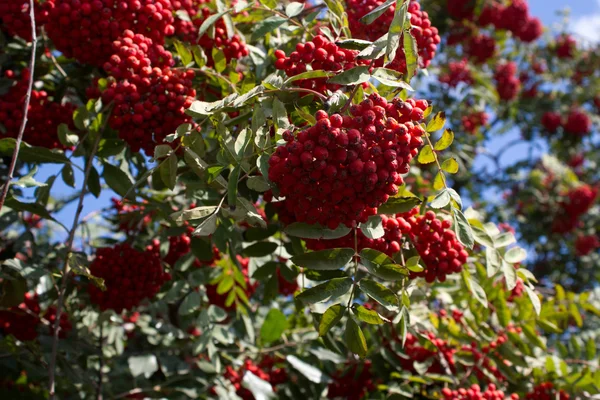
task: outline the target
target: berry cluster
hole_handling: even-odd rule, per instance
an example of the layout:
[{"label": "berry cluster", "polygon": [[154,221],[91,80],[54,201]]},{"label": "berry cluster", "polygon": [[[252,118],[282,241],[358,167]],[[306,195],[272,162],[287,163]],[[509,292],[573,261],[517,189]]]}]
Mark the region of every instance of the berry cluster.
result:
[{"label": "berry cluster", "polygon": [[433,359],[433,361],[427,371],[428,373],[445,374],[446,372],[440,360],[443,358],[452,370],[455,365],[454,355],[457,350],[449,346],[448,342],[442,339],[437,338],[434,333],[428,332],[426,335],[433,345],[435,350],[428,349],[420,343],[417,336],[410,333],[406,334],[406,339],[403,350],[407,358],[398,358],[404,369],[415,372],[414,362],[423,363]]},{"label": "berry cluster", "polygon": [[[295,51],[291,53],[289,57],[281,50],[276,50],[275,55],[276,59],[275,68],[280,70],[284,70],[287,76],[291,77],[307,71],[307,66],[310,66],[312,70],[321,70],[333,72],[341,72],[350,69],[359,65],[366,65],[368,62],[356,59],[358,51],[339,48],[335,43],[329,41],[325,36],[317,35],[311,41],[304,43],[297,43]],[[327,89],[334,91],[341,86],[327,83],[327,78],[314,78],[294,81],[295,85],[307,89],[311,89],[321,93],[325,93]]]},{"label": "berry cluster", "polygon": [[170,274],[164,271],[159,257],[152,251],[141,252],[133,248],[128,244],[120,244],[109,248],[101,248],[97,250],[95,259],[90,266],[90,272],[93,276],[104,279],[107,290],[103,291],[91,283],[88,287],[91,300],[94,304],[100,305],[101,310],[112,309],[119,313],[124,310],[129,310],[137,306],[146,298],[152,298],[160,289],[163,283],[171,279]]},{"label": "berry cluster", "polygon": [[[480,386],[474,383],[470,388],[462,388],[454,390],[447,388],[442,389],[443,400],[505,400],[505,395],[503,391],[497,389],[495,384],[489,384],[486,391],[482,392]],[[512,400],[518,400],[519,396],[516,394],[512,394],[509,398]]]},{"label": "berry cluster", "polygon": [[563,390],[556,390],[553,383],[549,382],[545,382],[538,385],[533,388],[532,392],[528,393],[525,398],[527,400],[570,400],[570,395]]},{"label": "berry cluster", "polygon": [[30,341],[36,339],[38,335],[37,328],[40,322],[39,314],[40,310],[38,295],[31,293],[26,293],[23,302],[17,306],[11,308],[7,310],[0,310],[0,327],[5,335],[12,335],[17,339],[21,341]]},{"label": "berry cluster", "polygon": [[598,188],[592,187],[586,184],[583,184],[576,188],[571,190],[565,195],[566,199],[559,204],[560,210],[556,216],[551,230],[555,233],[566,233],[570,232],[580,224],[579,218],[591,208],[597,198]]},{"label": "berry cluster", "polygon": [[448,65],[448,72],[447,72],[439,78],[440,82],[444,83],[452,87],[456,87],[459,83],[463,82],[469,85],[473,84],[474,80],[471,73],[467,60],[465,59],[459,61],[451,61]]},{"label": "berry cluster", "polygon": [[366,361],[360,364],[356,363],[345,367],[344,369],[335,371],[331,376],[332,380],[328,387],[327,398],[332,399],[337,398],[351,400],[359,400],[365,398],[368,394],[376,389],[373,375],[371,371],[371,361]]},{"label": "berry cluster", "polygon": [[175,0],[174,3],[177,9],[184,10],[188,15],[190,19],[188,20],[177,18],[175,22],[175,35],[179,37],[184,41],[200,45],[204,50],[207,56],[207,64],[211,67],[214,63],[212,56],[212,48],[218,48],[222,50],[228,62],[233,59],[239,59],[248,55],[250,51],[242,39],[239,34],[234,34],[229,38],[225,22],[222,18],[214,23],[214,35],[211,36],[207,33],[198,38],[198,30],[204,21],[211,16],[213,12],[207,7],[200,7],[208,1],[205,0]]},{"label": "berry cluster", "polygon": [[[227,306],[227,300],[230,292],[221,293],[217,292],[218,284],[210,284],[206,286],[206,293],[209,300],[209,303],[217,306],[229,311],[235,310],[235,302]],[[245,288],[238,286],[236,286],[243,290],[247,298],[250,298],[254,293],[258,285],[258,282],[251,284],[249,280],[249,265],[250,259],[240,257],[242,256],[237,255],[237,260],[239,263],[241,272],[244,278],[245,284]]]},{"label": "berry cluster", "polygon": [[500,99],[507,101],[514,100],[516,97],[521,87],[521,83],[517,74],[517,64],[511,61],[497,65],[494,75],[497,84],[496,86]]},{"label": "berry cluster", "polygon": [[576,108],[572,108],[567,116],[565,121],[563,122],[561,115],[557,112],[551,111],[544,113],[542,117],[541,122],[546,131],[550,133],[555,133],[561,125],[565,132],[573,136],[580,137],[590,133],[591,129],[591,119],[582,109]]},{"label": "berry cluster", "polygon": [[544,113],[541,120],[541,124],[543,125],[544,129],[550,133],[555,133],[562,124],[562,119],[560,113],[549,111]]},{"label": "berry cluster", "polygon": [[292,295],[299,290],[299,286],[296,280],[289,281],[284,277],[279,268],[278,268],[276,272],[278,281],[278,291],[280,295],[287,296]]},{"label": "berry cluster", "polygon": [[484,33],[480,33],[469,38],[465,45],[465,52],[469,57],[473,59],[475,63],[482,64],[493,57],[496,53],[496,43],[495,39]]},{"label": "berry cluster", "polygon": [[121,37],[126,29],[148,37],[158,44],[163,44],[165,36],[171,36],[174,32],[174,10],[170,0],[48,0],[54,2],[54,7],[50,10],[46,27],[48,35],[52,40],[58,50],[68,57],[74,58],[82,63],[101,67],[113,53],[113,42]]},{"label": "berry cluster", "polygon": [[410,224],[411,228],[409,235],[411,241],[418,252],[425,266],[424,271],[417,273],[411,272],[411,276],[423,276],[427,282],[433,282],[436,278],[441,282],[445,281],[448,274],[457,273],[462,270],[462,266],[466,263],[468,255],[462,244],[458,241],[454,232],[450,229],[451,225],[451,221],[438,219],[433,211],[429,211],[424,215],[415,215],[418,209],[414,209],[409,213],[403,214],[405,220]]},{"label": "berry cluster", "polygon": [[488,125],[489,118],[488,114],[483,111],[477,111],[479,112],[474,112],[467,115],[463,116],[461,120],[463,129],[470,134],[474,134],[478,131],[480,127]]},{"label": "berry cluster", "polygon": [[[32,90],[28,113],[28,119],[23,138],[28,144],[49,148],[65,148],[59,141],[57,133],[58,124],[64,123],[73,128],[72,114],[75,108],[72,104],[62,104],[51,100],[51,95],[45,91]],[[0,138],[7,137],[17,137],[23,118],[23,108],[27,91],[30,74],[28,69],[23,69],[20,74],[19,80],[15,82],[6,94],[0,96],[0,124],[4,126],[5,132],[0,131]],[[10,79],[16,78],[13,70],[6,70],[4,76]]]},{"label": "berry cluster", "polygon": [[578,236],[575,242],[575,248],[578,255],[584,256],[589,254],[596,249],[600,248],[600,241],[597,235],[581,235],[583,236]]},{"label": "berry cluster", "polygon": [[[191,234],[195,229],[192,227],[188,227],[187,232],[178,236],[173,236],[169,237],[169,250],[167,254],[163,259],[165,262],[173,267],[177,261],[191,251]],[[200,260],[196,258],[194,259],[193,266],[197,268],[204,266],[214,266],[216,262],[221,258],[221,254],[217,248],[213,245],[212,249],[213,255],[210,260]]]},{"label": "berry cluster", "polygon": [[555,51],[557,56],[562,59],[569,59],[573,58],[576,50],[577,43],[574,37],[568,34],[563,34],[557,38]]},{"label": "berry cluster", "polygon": [[152,212],[147,212],[144,204],[139,205],[137,204],[130,204],[116,198],[111,198],[112,207],[116,212],[116,217],[119,231],[128,233],[129,234],[134,234],[141,231],[144,228],[150,225],[152,221]]},{"label": "berry cluster", "polygon": [[[72,329],[72,324],[69,319],[68,315],[63,311],[61,314],[59,325],[59,338],[65,338]],[[57,309],[54,305],[48,308],[43,317],[50,322],[49,328],[50,332],[50,335],[54,335],[54,325],[56,321],[56,317]]]},{"label": "berry cluster", "polygon": [[422,120],[424,110],[428,108],[427,101],[410,99],[405,102],[397,98],[389,104],[383,97],[373,94],[359,105],[353,105],[350,110],[352,116],[336,114],[329,116],[323,109],[316,113],[317,124],[294,135],[290,132],[283,132],[287,145],[279,146],[269,160],[269,179],[278,186],[281,196],[286,198],[286,211],[294,214],[297,221],[311,223],[319,223],[332,229],[342,223],[350,227],[359,222],[366,222],[369,216],[376,214],[377,207],[386,202],[388,198],[398,192],[398,187],[403,181],[401,174],[409,172],[409,163],[416,154],[423,141],[421,137],[424,132],[418,122]]},{"label": "berry cluster", "polygon": [[488,354],[496,352],[496,357],[501,359],[501,355],[496,351],[498,347],[502,345],[508,341],[508,337],[506,333],[500,332],[496,340],[492,341],[489,345],[485,345],[479,348],[477,343],[473,342],[469,345],[463,345],[460,351],[464,352],[471,353],[475,363],[475,367],[472,370],[479,381],[487,381],[489,376],[494,376],[495,379],[499,381],[504,381],[506,378],[499,369],[492,361]]},{"label": "berry cluster", "polygon": [[[3,31],[12,36],[18,36],[27,41],[31,41],[31,21],[30,17],[29,0],[10,0],[0,3],[0,27]],[[48,21],[49,10],[54,4],[50,1],[41,4],[36,0],[34,7],[34,16],[37,28],[43,25]]]}]

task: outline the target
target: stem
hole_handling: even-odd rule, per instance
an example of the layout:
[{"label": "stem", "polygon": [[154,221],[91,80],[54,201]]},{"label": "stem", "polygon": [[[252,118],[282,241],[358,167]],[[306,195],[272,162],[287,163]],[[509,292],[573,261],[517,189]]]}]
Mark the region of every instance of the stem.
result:
[{"label": "stem", "polygon": [[15,170],[19,152],[28,118],[28,113],[33,85],[37,39],[34,9],[34,0],[29,0],[29,16],[31,21],[32,47],[31,55],[29,63],[29,73],[30,73],[27,90],[23,107],[23,118],[16,141],[9,170],[8,176],[1,193],[0,198],[0,211],[1,211],[6,199],[8,192]]},{"label": "stem", "polygon": [[55,376],[57,352],[60,326],[60,319],[63,309],[63,304],[69,278],[71,272],[69,268],[69,262],[77,228],[79,224],[79,220],[83,207],[83,203],[86,193],[88,180],[93,163],[93,159],[98,149],[100,140],[102,136],[103,128],[97,135],[87,162],[84,179],[77,207],[67,242],[63,276],[57,305],[56,316],[54,327],[54,333],[51,356],[49,366],[49,395],[50,400],[55,400]]},{"label": "stem", "polygon": [[443,182],[445,188],[447,189],[446,177],[445,176],[442,168],[436,153],[434,149],[434,147],[430,139],[430,135],[426,133],[425,137],[429,146],[431,147],[434,158],[442,178],[442,182]]}]

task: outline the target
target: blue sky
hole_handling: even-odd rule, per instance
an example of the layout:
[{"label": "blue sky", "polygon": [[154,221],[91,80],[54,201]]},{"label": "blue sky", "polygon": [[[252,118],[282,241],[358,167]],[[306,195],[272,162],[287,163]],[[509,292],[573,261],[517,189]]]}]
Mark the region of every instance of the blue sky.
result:
[{"label": "blue sky", "polygon": [[[563,20],[558,11],[569,7],[571,16],[568,29],[583,39],[596,42],[600,40],[600,0],[529,0],[531,14],[540,17],[546,26],[561,24]],[[111,197],[119,197],[109,189],[103,189],[100,199],[95,199],[92,195],[88,194],[84,203],[83,216],[109,205]],[[497,149],[519,136],[517,132],[510,132],[486,143],[486,148]],[[503,164],[512,163],[516,160],[525,157],[528,149],[528,145],[514,147],[502,161]],[[47,165],[38,172],[36,177],[37,181],[45,181],[49,176],[60,173],[60,168],[52,165]],[[70,227],[75,209],[75,203],[65,209],[57,215],[58,219]],[[72,189],[67,187],[59,177],[54,185],[53,194],[58,197],[72,193]],[[78,188],[83,179],[83,175],[76,170],[76,184]],[[478,166],[483,166],[486,158],[479,156]],[[102,172],[100,166],[97,171]]]}]

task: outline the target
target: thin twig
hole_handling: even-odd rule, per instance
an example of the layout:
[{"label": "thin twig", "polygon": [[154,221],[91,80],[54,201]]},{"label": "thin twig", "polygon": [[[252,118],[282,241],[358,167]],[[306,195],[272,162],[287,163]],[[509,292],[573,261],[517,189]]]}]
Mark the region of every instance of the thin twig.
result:
[{"label": "thin twig", "polygon": [[446,178],[443,172],[443,170],[438,158],[435,149],[434,151],[434,146],[431,141],[430,139],[430,135],[425,133],[425,137],[429,146],[431,147],[432,153],[433,155],[440,174],[442,178],[442,182],[445,188],[449,188],[447,187]]},{"label": "thin twig", "polygon": [[24,132],[27,123],[28,113],[33,85],[35,62],[37,42],[36,26],[35,22],[34,5],[34,0],[29,0],[29,14],[31,22],[32,46],[31,56],[29,64],[29,77],[28,86],[23,107],[23,118],[16,141],[9,170],[8,176],[2,191],[0,198],[0,211],[1,211],[6,199],[11,182],[12,181]]},{"label": "thin twig", "polygon": [[52,346],[52,350],[49,367],[49,390],[50,400],[55,399],[55,375],[58,341],[60,326],[60,319],[63,309],[64,299],[71,271],[69,268],[69,262],[77,228],[79,224],[79,220],[83,207],[83,202],[86,194],[87,184],[92,166],[94,157],[98,149],[103,130],[102,128],[98,133],[89,156],[85,170],[85,174],[79,199],[71,230],[70,230],[66,248],[66,254],[63,273],[63,280],[61,283],[61,288],[59,295],[56,313],[56,319],[54,327],[54,334]]},{"label": "thin twig", "polygon": [[[67,74],[58,62],[52,51],[49,52],[52,61],[54,65],[64,78],[68,78]],[[45,32],[45,29],[42,25],[41,30],[41,32],[44,43],[45,44],[46,44],[48,40],[47,36]]]}]

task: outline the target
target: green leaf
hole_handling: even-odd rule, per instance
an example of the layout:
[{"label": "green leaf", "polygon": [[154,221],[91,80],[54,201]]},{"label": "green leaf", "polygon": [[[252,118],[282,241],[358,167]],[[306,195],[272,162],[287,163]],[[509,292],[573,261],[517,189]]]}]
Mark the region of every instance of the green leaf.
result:
[{"label": "green leaf", "polygon": [[329,307],[322,316],[320,322],[318,330],[319,332],[319,336],[323,336],[327,334],[331,328],[337,324],[342,318],[345,313],[346,308],[343,305],[336,304]]},{"label": "green leaf", "polygon": [[368,324],[375,325],[380,325],[386,323],[376,311],[367,309],[363,306],[355,304],[353,308],[354,313],[358,319]]},{"label": "green leaf", "polygon": [[230,8],[213,15],[210,16],[203,22],[198,31],[198,35],[199,37],[203,35],[212,25],[226,14],[232,11],[232,9]]},{"label": "green leaf", "polygon": [[438,171],[434,178],[433,187],[436,190],[441,190],[445,188],[446,187],[445,180],[445,176],[442,171]]},{"label": "green leaf", "polygon": [[450,129],[446,129],[442,135],[442,137],[438,140],[434,146],[435,151],[440,151],[444,150],[449,147],[452,143],[454,139],[454,132]]},{"label": "green leaf", "polygon": [[260,3],[266,7],[270,9],[272,9],[276,8],[278,3],[277,2],[276,0],[260,0]]},{"label": "green leaf", "polygon": [[371,24],[384,13],[388,10],[390,6],[396,2],[396,0],[387,0],[386,2],[380,5],[368,13],[361,17],[360,22],[366,25],[370,25]]},{"label": "green leaf", "polygon": [[358,59],[363,59],[376,60],[385,54],[385,50],[387,46],[387,33],[378,39],[370,45],[361,51],[357,56]]},{"label": "green leaf", "polygon": [[451,199],[450,194],[447,190],[442,190],[442,191],[438,193],[434,199],[430,204],[430,208],[431,207],[435,209],[439,209],[443,208],[449,204]]},{"label": "green leaf", "polygon": [[327,78],[331,77],[335,75],[335,73],[322,70],[313,70],[309,71],[306,71],[297,75],[290,77],[284,81],[284,86],[287,86],[288,84],[298,80],[307,79],[323,78]]},{"label": "green leaf", "polygon": [[341,48],[353,50],[363,50],[369,46],[372,45],[372,42],[364,40],[352,38],[353,39],[346,39],[337,41],[336,44]]},{"label": "green leaf", "polygon": [[61,176],[64,182],[69,186],[73,188],[75,187],[75,178],[73,169],[71,165],[69,164],[65,164],[61,171]]},{"label": "green leaf", "polygon": [[109,187],[121,196],[125,196],[133,184],[133,183],[129,177],[124,171],[117,167],[105,162],[102,176]]},{"label": "green leaf", "polygon": [[273,242],[259,242],[249,246],[242,250],[242,254],[246,257],[263,257],[274,253],[278,249],[278,244]]},{"label": "green leaf", "polygon": [[238,164],[232,169],[228,179],[228,188],[227,197],[229,206],[232,211],[236,208],[237,201],[238,181],[241,169],[241,166]]},{"label": "green leaf", "polygon": [[337,239],[346,236],[352,229],[345,226],[346,225],[341,225],[334,230],[330,230],[323,227],[318,224],[309,224],[296,222],[287,226],[284,230],[287,235],[308,239]]},{"label": "green leaf", "polygon": [[407,68],[407,82],[414,76],[418,65],[418,50],[416,41],[409,29],[403,33],[403,47],[405,55]]},{"label": "green leaf", "polygon": [[270,189],[270,186],[263,176],[252,176],[247,179],[246,184],[248,188],[257,192],[262,193]]},{"label": "green leaf", "polygon": [[268,313],[262,326],[260,330],[260,336],[263,341],[267,343],[273,342],[278,340],[286,329],[287,327],[287,320],[285,315],[280,310],[273,308]]},{"label": "green leaf", "polygon": [[587,340],[586,345],[586,356],[589,361],[593,360],[596,356],[597,348],[596,350],[596,345],[595,340],[591,338]]},{"label": "green leaf", "polygon": [[363,83],[369,81],[370,77],[369,70],[368,66],[359,66],[345,71],[329,79],[328,82],[333,84],[346,85],[355,85]]},{"label": "green leaf", "polygon": [[387,202],[382,205],[378,207],[378,214],[394,214],[407,212],[420,205],[422,202],[419,198],[415,197],[390,197]]},{"label": "green leaf", "polygon": [[203,237],[212,235],[216,231],[217,227],[217,223],[218,217],[217,213],[214,213],[207,218],[193,231],[192,235]]},{"label": "green leaf", "polygon": [[[39,187],[43,187],[47,186],[47,183],[38,182],[34,178],[38,170],[37,164],[25,175],[16,181],[12,182],[11,185],[20,186],[18,187],[24,188]],[[69,167],[71,165],[67,164]],[[72,167],[71,170],[72,172]]]},{"label": "green leaf", "polygon": [[176,222],[181,223],[191,220],[200,219],[205,217],[211,214],[216,210],[217,206],[202,206],[187,210],[181,211],[171,214],[171,218],[173,218]]},{"label": "green leaf", "polygon": [[172,154],[164,161],[160,164],[159,169],[161,179],[165,185],[167,187],[172,190],[174,189],[176,183],[177,171],[177,157],[174,153],[170,153]]},{"label": "green leaf", "polygon": [[176,39],[173,43],[177,52],[177,53],[181,59],[184,66],[186,66],[192,63],[193,59],[193,57],[192,53],[184,44],[177,40]]},{"label": "green leaf", "polygon": [[361,290],[370,297],[389,311],[392,312],[398,312],[399,306],[398,297],[392,291],[381,284],[375,281],[365,278],[360,280],[358,284]]},{"label": "green leaf", "polygon": [[79,139],[78,135],[70,131],[67,124],[62,123],[58,125],[57,134],[60,142],[63,146],[68,147],[74,146],[78,143]]},{"label": "green leaf", "polygon": [[459,169],[459,165],[455,158],[450,158],[445,160],[444,160],[441,165],[442,169],[447,172],[451,174],[453,174],[457,173]]},{"label": "green leaf", "polygon": [[92,166],[90,170],[90,171],[87,183],[87,187],[88,191],[94,195],[94,197],[98,198],[101,192],[101,188],[100,177],[98,172],[95,167]]},{"label": "green leaf", "polygon": [[394,281],[403,279],[409,274],[407,268],[395,263],[393,259],[383,253],[373,249],[364,249],[360,252],[361,262],[369,271],[373,275],[381,279]]},{"label": "green leaf", "polygon": [[305,5],[303,3],[295,2],[291,2],[291,3],[287,5],[285,11],[286,15],[290,18],[292,18],[299,15],[303,10]]},{"label": "green leaf", "polygon": [[457,237],[462,244],[468,248],[472,250],[474,243],[474,239],[472,230],[471,226],[468,221],[464,215],[460,210],[453,208],[452,210],[454,223],[454,227]]},{"label": "green leaf", "polygon": [[365,236],[370,239],[378,239],[384,236],[385,232],[382,223],[382,218],[378,215],[374,215],[369,217],[366,223],[360,223],[360,229]]},{"label": "green leaf", "polygon": [[435,162],[436,158],[436,157],[431,146],[427,145],[422,148],[420,153],[419,154],[417,159],[419,163],[423,164],[427,164]]},{"label": "green leaf", "polygon": [[539,316],[541,311],[541,302],[538,295],[537,294],[533,288],[529,285],[524,285],[529,298],[537,315]]},{"label": "green leaf", "polygon": [[16,199],[9,195],[5,201],[4,205],[10,208],[15,211],[24,211],[29,212],[32,214],[37,215],[45,219],[54,220],[47,209],[43,206],[39,204],[35,203],[28,203],[22,202]]},{"label": "green leaf", "polygon": [[287,22],[287,18],[285,18],[278,16],[273,16],[263,20],[256,24],[256,27],[253,32],[251,36],[251,41],[254,42],[264,38],[266,34],[271,32]]},{"label": "green leaf", "polygon": [[366,355],[368,350],[366,340],[362,331],[360,328],[352,318],[348,318],[347,325],[346,323],[345,338],[346,344],[349,350],[353,353],[358,355],[359,357],[364,358]]},{"label": "green leaf", "polygon": [[187,315],[192,313],[199,308],[201,302],[200,293],[193,291],[188,295],[187,295],[179,307],[178,311],[180,315]]},{"label": "green leaf", "polygon": [[489,248],[494,248],[494,244],[493,240],[486,231],[478,227],[472,225],[471,227],[473,233],[474,239],[476,242]]},{"label": "green leaf", "polygon": [[234,144],[234,148],[236,159],[239,163],[242,160],[246,152],[246,150],[252,138],[252,131],[248,129],[242,129],[238,135]]},{"label": "green leaf", "polygon": [[316,383],[322,383],[327,380],[322,371],[310,364],[301,360],[293,355],[289,355],[285,358],[292,366],[294,368],[310,381]]},{"label": "green leaf", "polygon": [[327,109],[330,114],[337,112],[342,109],[349,99],[347,95],[340,90],[336,90],[330,97],[325,104],[325,109]]},{"label": "green leaf", "polygon": [[408,270],[418,273],[419,272],[423,272],[424,268],[420,263],[421,259],[420,256],[414,256],[406,260],[405,264]]},{"label": "green leaf", "polygon": [[143,355],[141,356],[133,356],[128,358],[128,365],[130,370],[133,377],[137,377],[143,375],[147,379],[151,377],[159,368],[157,359],[155,355]]},{"label": "green leaf", "polygon": [[508,246],[514,243],[516,243],[516,239],[513,233],[511,232],[506,232],[499,235],[494,238],[494,243],[496,248],[499,248]]},{"label": "green leaf", "polygon": [[221,73],[225,70],[227,66],[227,62],[226,57],[223,51],[217,47],[213,47],[211,55],[212,55],[215,70],[219,73]]},{"label": "green leaf", "polygon": [[345,267],[352,259],[355,253],[353,249],[347,248],[336,248],[326,250],[309,252],[292,257],[291,260],[294,264],[311,269],[318,270],[336,270]]},{"label": "green leaf", "polygon": [[352,286],[352,279],[345,277],[347,278],[334,278],[329,281],[306,290],[296,295],[296,299],[306,304],[311,304],[328,301],[332,301],[342,296],[348,292]]},{"label": "green leaf", "polygon": [[[446,119],[445,112],[441,111],[442,112],[439,112],[431,119],[427,125],[426,130],[428,133],[432,133],[437,131],[443,128],[446,122]],[[438,150],[437,148],[436,146],[436,150]]]},{"label": "green leaf", "polygon": [[519,263],[525,260],[527,256],[527,252],[522,248],[518,247],[513,247],[506,252],[504,257],[507,262],[512,263]]},{"label": "green leaf", "polygon": [[393,19],[389,27],[386,50],[386,63],[393,62],[396,58],[397,51],[399,47],[401,37],[403,33],[403,28],[407,14],[408,2],[404,2],[403,0],[397,0]]},{"label": "green leaf", "polygon": [[501,266],[504,277],[506,281],[507,290],[512,290],[516,287],[517,283],[517,275],[516,270],[513,265],[510,264],[504,261],[502,261]]},{"label": "green leaf", "polygon": [[247,369],[242,378],[242,383],[244,387],[252,394],[253,398],[257,399],[266,400],[276,398],[272,385],[269,382],[262,379]]},{"label": "green leaf", "polygon": [[506,328],[510,322],[511,317],[511,313],[507,306],[505,298],[503,293],[501,292],[496,300],[496,311],[499,321],[502,326]]},{"label": "green leaf", "polygon": [[469,276],[466,281],[471,292],[476,300],[486,308],[488,308],[488,303],[486,294],[484,290],[481,286],[478,281],[473,278]]},{"label": "green leaf", "polygon": [[277,98],[273,98],[273,116],[275,124],[278,129],[287,129],[290,125],[286,109],[284,103]]},{"label": "green leaf", "polygon": [[[61,152],[57,150],[52,150],[42,147],[34,147],[22,142],[19,151],[19,161],[35,163],[69,163],[68,158]],[[16,139],[12,138],[0,139],[0,155],[6,157],[11,157],[16,146]]]}]

